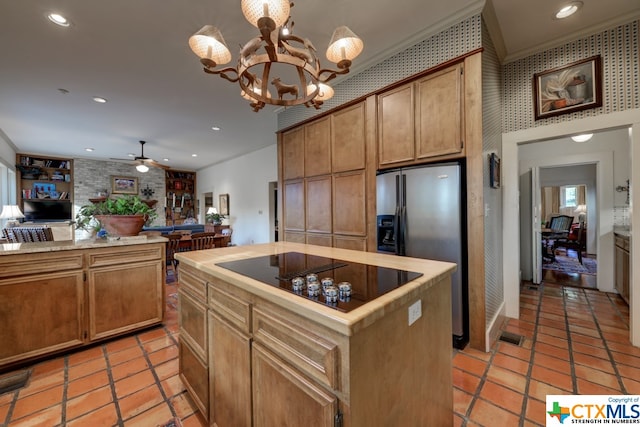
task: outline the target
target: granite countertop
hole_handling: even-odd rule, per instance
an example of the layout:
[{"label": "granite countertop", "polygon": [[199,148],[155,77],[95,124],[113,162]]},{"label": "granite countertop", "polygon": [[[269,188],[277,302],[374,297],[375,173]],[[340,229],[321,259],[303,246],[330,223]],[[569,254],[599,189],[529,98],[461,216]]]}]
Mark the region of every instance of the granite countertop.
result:
[{"label": "granite countertop", "polygon": [[[176,257],[182,265],[188,265],[227,282],[268,301],[309,319],[316,321],[342,334],[349,335],[373,322],[384,315],[389,310],[413,300],[420,292],[452,274],[458,267],[453,263],[397,256],[372,252],[367,252],[286,242],[228,247],[198,251],[177,253]],[[287,292],[216,265],[219,263],[287,252],[300,252],[335,259],[417,272],[423,275],[348,312],[344,313]]]},{"label": "granite countertop", "polygon": [[32,253],[87,249],[146,244],[151,243],[162,243],[167,241],[165,237],[155,236],[143,238],[134,235],[135,239],[122,238],[118,240],[114,239],[109,240],[101,239],[96,239],[41,242],[27,243],[4,243],[0,244],[0,256],[5,255],[23,254]]}]

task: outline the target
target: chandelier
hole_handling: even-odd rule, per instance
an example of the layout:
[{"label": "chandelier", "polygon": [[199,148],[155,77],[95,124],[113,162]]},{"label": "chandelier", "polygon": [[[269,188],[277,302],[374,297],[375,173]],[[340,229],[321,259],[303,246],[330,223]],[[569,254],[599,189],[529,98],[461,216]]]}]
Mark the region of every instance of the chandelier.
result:
[{"label": "chandelier", "polygon": [[[241,0],[241,7],[245,18],[260,31],[260,35],[251,39],[241,47],[237,66],[217,69],[217,65],[225,65],[231,61],[231,54],[219,30],[214,26],[206,25],[189,38],[189,45],[204,66],[205,73],[218,75],[232,82],[238,82],[241,88],[241,96],[249,101],[253,111],[260,111],[266,104],[284,106],[304,105],[318,109],[324,102],[333,96],[333,89],[325,84],[339,75],[347,74],[353,59],[359,55],[363,48],[363,41],[345,26],[338,27],[334,32],[326,52],[327,59],[336,64],[337,69],[326,69],[321,67],[315,48],[309,39],[296,36],[292,32],[294,24],[290,16],[290,8],[294,5],[287,0]],[[274,75],[285,70],[288,77]]]}]

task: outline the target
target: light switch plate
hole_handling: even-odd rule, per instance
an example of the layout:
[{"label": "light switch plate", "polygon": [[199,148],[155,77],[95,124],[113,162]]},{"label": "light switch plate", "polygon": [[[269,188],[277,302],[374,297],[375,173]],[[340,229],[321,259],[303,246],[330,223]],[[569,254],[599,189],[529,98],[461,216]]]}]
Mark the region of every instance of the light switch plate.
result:
[{"label": "light switch plate", "polygon": [[418,300],[410,306],[409,305],[408,312],[408,324],[409,326],[416,322],[421,316],[422,315],[421,300]]}]

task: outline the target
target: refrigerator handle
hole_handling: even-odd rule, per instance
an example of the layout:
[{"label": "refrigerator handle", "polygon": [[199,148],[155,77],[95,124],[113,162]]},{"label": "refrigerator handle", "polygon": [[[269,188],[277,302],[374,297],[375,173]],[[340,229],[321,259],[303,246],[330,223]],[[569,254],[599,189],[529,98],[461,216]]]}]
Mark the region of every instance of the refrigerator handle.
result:
[{"label": "refrigerator handle", "polygon": [[400,228],[398,254],[402,256],[406,255],[406,250],[405,246],[406,238],[406,225],[407,220],[406,211],[406,175],[402,174],[402,180],[400,202],[400,211],[399,220]]},{"label": "refrigerator handle", "polygon": [[400,252],[402,244],[401,228],[400,224],[401,218],[400,214],[401,200],[400,176],[396,174],[395,179],[396,189],[395,193],[396,199],[396,206],[394,220],[394,229],[395,251],[395,255],[400,255]]}]

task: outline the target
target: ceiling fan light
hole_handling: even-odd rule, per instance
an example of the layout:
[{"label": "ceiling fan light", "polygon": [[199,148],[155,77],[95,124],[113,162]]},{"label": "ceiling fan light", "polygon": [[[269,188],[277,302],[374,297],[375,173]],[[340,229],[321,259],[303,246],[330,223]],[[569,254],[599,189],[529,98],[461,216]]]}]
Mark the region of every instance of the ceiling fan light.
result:
[{"label": "ceiling fan light", "polygon": [[259,20],[264,17],[269,17],[274,21],[276,27],[281,27],[286,22],[289,17],[290,11],[290,5],[289,0],[241,0],[241,6],[242,12],[249,23],[258,28],[259,28]]},{"label": "ceiling fan light", "polygon": [[335,63],[338,63],[344,60],[348,60],[351,61],[361,53],[363,49],[363,41],[346,26],[342,26],[335,29],[328,47],[326,54],[328,60]]},{"label": "ceiling fan light", "polygon": [[588,134],[583,134],[572,136],[571,139],[575,142],[585,142],[591,139],[593,135],[592,133],[586,133]]},{"label": "ceiling fan light", "polygon": [[232,56],[221,33],[216,27],[209,25],[205,25],[197,32],[189,38],[189,45],[191,49],[201,60],[204,59],[212,61],[216,64],[222,65],[231,62]]},{"label": "ceiling fan light", "polygon": [[149,171],[149,167],[142,163],[141,163],[136,166],[137,171],[141,173],[145,173]]}]

